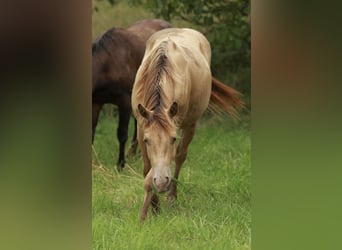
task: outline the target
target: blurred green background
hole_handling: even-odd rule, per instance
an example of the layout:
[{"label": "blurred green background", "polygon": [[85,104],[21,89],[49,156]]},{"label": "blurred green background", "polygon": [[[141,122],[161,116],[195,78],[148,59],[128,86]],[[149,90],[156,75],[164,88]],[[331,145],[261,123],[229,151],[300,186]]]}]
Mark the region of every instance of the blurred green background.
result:
[{"label": "blurred green background", "polygon": [[112,27],[127,27],[139,19],[152,18],[160,18],[171,22],[174,27],[188,27],[196,29],[204,33],[210,42],[212,49],[212,74],[223,82],[235,88],[244,94],[244,98],[248,108],[250,109],[250,63],[251,46],[250,43],[250,3],[246,0],[225,1],[213,0],[209,1],[205,0],[186,0],[182,1],[172,0],[165,1],[149,0],[134,0],[122,1],[118,0],[114,1],[110,0],[95,0],[93,3],[93,38]]}]

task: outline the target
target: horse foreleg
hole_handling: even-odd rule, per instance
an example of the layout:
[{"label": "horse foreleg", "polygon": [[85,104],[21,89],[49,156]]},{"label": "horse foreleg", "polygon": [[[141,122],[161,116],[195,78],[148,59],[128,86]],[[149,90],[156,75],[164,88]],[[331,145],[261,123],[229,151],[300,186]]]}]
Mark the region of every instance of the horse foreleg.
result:
[{"label": "horse foreleg", "polygon": [[125,164],[125,146],[128,136],[128,127],[130,115],[130,107],[126,108],[128,107],[122,105],[120,106],[119,107],[119,125],[117,131],[117,136],[119,143],[119,156],[117,164],[118,171],[122,170]]},{"label": "horse foreleg", "polygon": [[144,186],[145,194],[140,218],[142,221],[146,219],[149,206],[151,203],[153,213],[156,214],[159,210],[159,198],[157,194],[152,192],[152,180],[151,165],[147,155],[146,146],[143,141],[143,134],[141,133],[141,129],[138,128],[137,133],[138,137],[138,141],[140,148],[143,160],[144,166],[143,175],[145,178],[145,182]]},{"label": "horse foreleg", "polygon": [[151,164],[147,154],[146,146],[144,142],[143,141],[143,135],[142,130],[138,127],[137,133],[138,137],[138,143],[140,148],[143,161],[144,168],[143,171],[143,176],[146,177],[149,172],[151,168]]},{"label": "horse foreleg", "polygon": [[144,187],[145,194],[144,197],[143,206],[141,211],[140,220],[143,221],[146,219],[149,206],[151,203],[153,194],[152,193],[152,176],[151,171],[150,171],[145,178]]},{"label": "horse foreleg", "polygon": [[99,114],[101,110],[102,106],[102,104],[94,103],[92,103],[92,144],[94,141],[94,139],[96,127],[98,122]]},{"label": "horse foreleg", "polygon": [[167,198],[167,201],[169,205],[177,198],[177,182],[179,174],[181,167],[185,160],[187,156],[187,153],[188,147],[194,135],[195,131],[196,124],[191,125],[193,126],[189,126],[183,129],[181,139],[177,147],[177,150],[175,160],[175,166],[174,179],[171,183]]}]

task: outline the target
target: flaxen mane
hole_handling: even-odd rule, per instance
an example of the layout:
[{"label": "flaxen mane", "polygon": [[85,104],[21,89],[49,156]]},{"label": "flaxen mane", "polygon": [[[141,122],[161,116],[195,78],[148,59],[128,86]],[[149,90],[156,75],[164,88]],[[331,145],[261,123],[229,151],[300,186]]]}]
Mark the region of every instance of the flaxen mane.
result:
[{"label": "flaxen mane", "polygon": [[165,114],[165,110],[170,107],[167,106],[170,102],[163,88],[163,85],[168,84],[173,84],[175,79],[171,72],[172,72],[172,64],[168,58],[168,41],[163,41],[158,47],[147,59],[150,63],[143,64],[144,68],[141,69],[141,73],[142,72],[140,81],[145,83],[140,85],[145,89],[140,93],[144,92],[143,103],[145,107],[153,112],[153,116],[149,119],[148,123],[155,121],[159,123],[163,128],[167,129],[171,126],[169,118]]}]

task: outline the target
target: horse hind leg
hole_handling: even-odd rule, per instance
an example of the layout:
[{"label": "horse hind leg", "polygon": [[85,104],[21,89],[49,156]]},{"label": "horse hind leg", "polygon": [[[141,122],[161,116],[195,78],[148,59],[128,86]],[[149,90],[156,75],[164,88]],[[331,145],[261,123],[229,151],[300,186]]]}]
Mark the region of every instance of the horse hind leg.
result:
[{"label": "horse hind leg", "polygon": [[137,134],[137,121],[138,120],[134,119],[134,132],[130,148],[129,149],[127,155],[128,158],[131,158],[135,156],[136,154],[137,149],[138,145]]},{"label": "horse hind leg", "polygon": [[92,143],[93,145],[95,135],[96,127],[98,122],[99,114],[101,110],[102,106],[102,104],[94,103],[92,105]]},{"label": "horse hind leg", "polygon": [[177,183],[179,174],[181,167],[185,160],[187,156],[187,153],[188,147],[194,135],[195,131],[196,124],[187,127],[183,129],[182,134],[182,138],[177,148],[176,156],[175,161],[175,165],[174,180],[172,180],[170,188],[167,197],[167,202],[170,206],[177,197]]},{"label": "horse hind leg", "polygon": [[119,156],[117,164],[117,168],[119,172],[120,171],[124,168],[125,162],[125,146],[128,136],[128,128],[129,120],[131,112],[130,113],[130,108],[126,109],[125,107],[121,106],[119,108],[119,125],[117,131],[117,136],[119,143]]}]

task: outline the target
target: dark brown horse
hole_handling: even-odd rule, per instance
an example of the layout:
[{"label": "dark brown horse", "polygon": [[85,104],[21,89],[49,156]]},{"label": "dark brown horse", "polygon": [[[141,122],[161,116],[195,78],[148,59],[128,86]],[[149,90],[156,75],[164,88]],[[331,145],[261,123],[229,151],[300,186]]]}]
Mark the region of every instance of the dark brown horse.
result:
[{"label": "dark brown horse", "polygon": [[[131,92],[137,70],[141,63],[144,54],[146,41],[153,33],[159,30],[171,27],[171,24],[162,20],[153,19],[151,20],[144,20],[136,22],[127,29],[113,28],[107,31],[94,41],[92,45],[92,141],[94,140],[95,132],[98,119],[103,104],[110,103],[118,106],[119,116],[119,125],[117,131],[117,137],[119,141],[119,157],[117,162],[117,166],[120,171],[125,165],[125,146],[128,136],[128,127],[131,114]],[[135,123],[135,130],[132,142],[131,151],[135,152],[137,144],[136,120]]]}]

